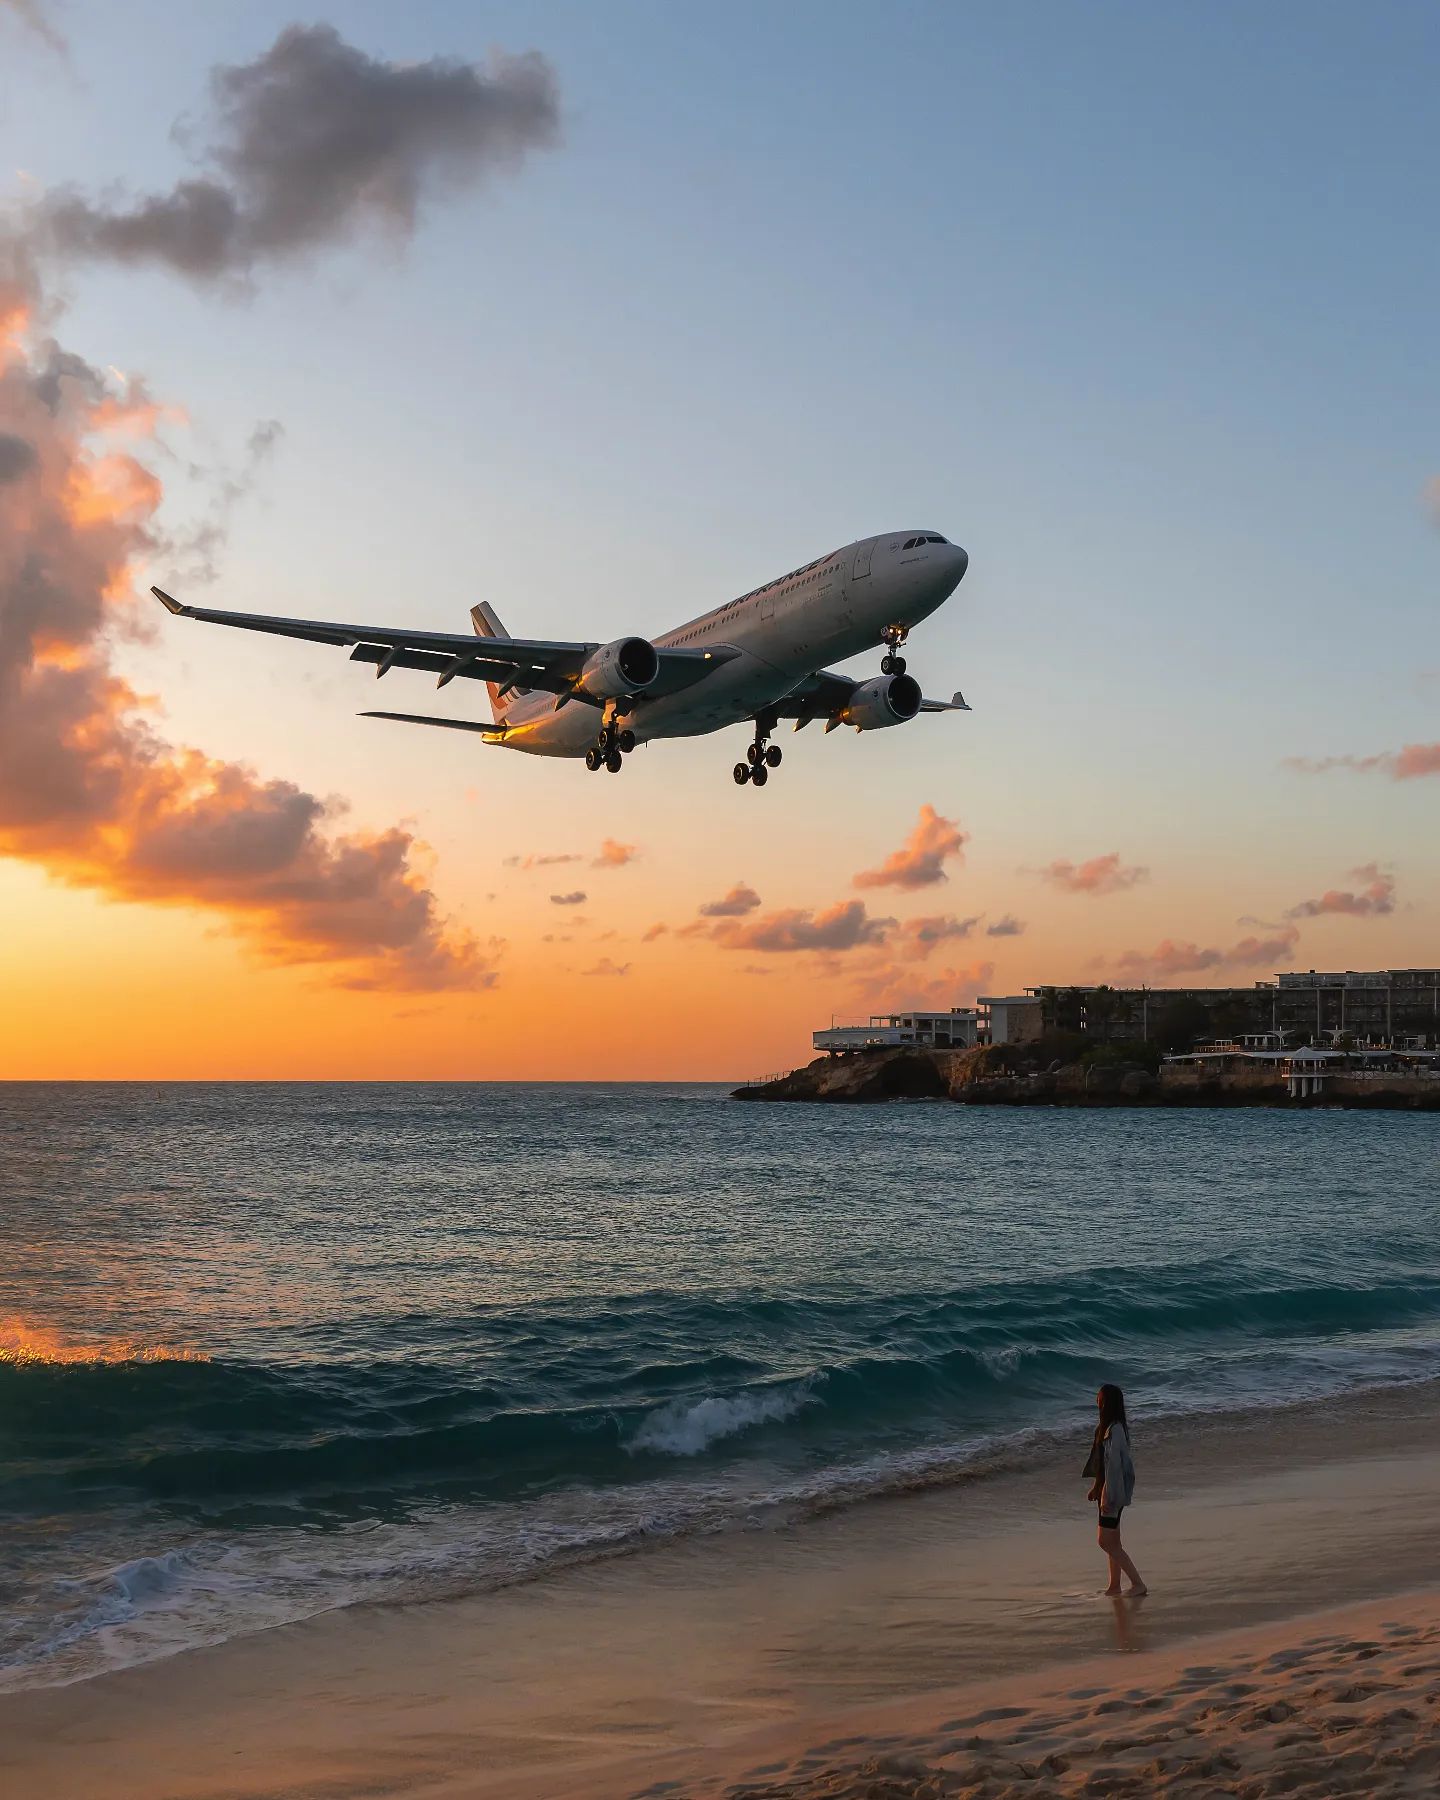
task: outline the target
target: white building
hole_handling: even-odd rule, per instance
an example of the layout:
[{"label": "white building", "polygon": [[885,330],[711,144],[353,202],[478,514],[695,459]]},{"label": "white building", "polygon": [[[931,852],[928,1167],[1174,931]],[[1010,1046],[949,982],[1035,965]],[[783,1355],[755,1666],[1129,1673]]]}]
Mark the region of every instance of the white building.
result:
[{"label": "white building", "polygon": [[1039,995],[1031,993],[1017,996],[980,996],[977,1000],[981,1022],[981,1036],[992,1044],[1021,1043],[1034,1042],[1041,1037],[1043,1029],[1043,1006]]},{"label": "white building", "polygon": [[835,1053],[906,1046],[944,1049],[973,1047],[978,1041],[980,1014],[973,1008],[954,1008],[943,1012],[923,1011],[871,1016],[866,1023],[835,1024],[812,1033],[815,1050]]}]

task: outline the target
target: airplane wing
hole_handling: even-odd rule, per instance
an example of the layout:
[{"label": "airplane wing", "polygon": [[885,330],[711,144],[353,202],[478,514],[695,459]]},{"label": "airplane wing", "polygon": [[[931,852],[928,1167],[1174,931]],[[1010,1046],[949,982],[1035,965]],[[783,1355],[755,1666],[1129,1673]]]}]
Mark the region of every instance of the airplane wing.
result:
[{"label": "airplane wing", "polygon": [[[845,708],[864,678],[857,679],[832,671],[820,670],[808,677],[768,711],[782,718],[794,718],[796,731],[817,717],[833,721]],[[972,710],[957,690],[949,702],[922,699],[919,710],[926,713]]]},{"label": "airplane wing", "polygon": [[[458,677],[545,690],[561,695],[571,694],[588,658],[602,646],[592,643],[521,639],[298,619],[203,608],[183,604],[155,586],[151,591],[172,615],[342,647],[351,646],[351,660],[375,665],[377,678],[395,667],[435,672],[439,687]],[[731,647],[711,647],[707,651],[656,647],[660,671],[646,692],[654,695],[680,692],[740,653]]]}]

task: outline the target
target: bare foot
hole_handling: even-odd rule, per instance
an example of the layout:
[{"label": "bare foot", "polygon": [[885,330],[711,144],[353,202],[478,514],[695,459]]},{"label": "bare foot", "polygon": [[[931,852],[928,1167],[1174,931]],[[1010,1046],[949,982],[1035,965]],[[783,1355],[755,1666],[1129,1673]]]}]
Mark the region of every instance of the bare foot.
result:
[{"label": "bare foot", "polygon": [[1119,1597],[1122,1593],[1121,1586],[1115,1585],[1108,1587],[1103,1591],[1104,1595],[1111,1597]]},{"label": "bare foot", "polygon": [[1148,1587],[1143,1584],[1137,1584],[1132,1586],[1126,1591],[1127,1597],[1141,1597],[1148,1594]]}]

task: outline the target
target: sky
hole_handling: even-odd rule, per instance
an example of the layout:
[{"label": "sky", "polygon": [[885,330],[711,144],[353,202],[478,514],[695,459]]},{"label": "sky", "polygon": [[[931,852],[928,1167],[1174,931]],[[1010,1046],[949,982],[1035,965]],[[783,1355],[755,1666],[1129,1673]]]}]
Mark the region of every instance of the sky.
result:
[{"label": "sky", "polygon": [[[1435,966],[1440,768],[1440,457],[1432,175],[1440,19],[1428,4],[731,6],[721,16],[659,4],[208,6],[0,0],[0,343],[0,1078],[742,1079],[804,1062],[812,1028],[906,1004],[951,1005],[1048,981],[1253,982],[1284,968]],[[198,604],[463,631],[481,598],[519,635],[596,640],[658,632],[854,538],[907,527],[940,530],[970,552],[964,584],[906,649],[929,694],[962,689],[975,710],[871,734],[804,732],[763,793],[731,783],[745,729],[639,749],[620,778],[356,717],[377,691],[344,653],[172,622],[144,596],[153,581]],[[484,698],[396,671],[385,704],[473,717]]]}]

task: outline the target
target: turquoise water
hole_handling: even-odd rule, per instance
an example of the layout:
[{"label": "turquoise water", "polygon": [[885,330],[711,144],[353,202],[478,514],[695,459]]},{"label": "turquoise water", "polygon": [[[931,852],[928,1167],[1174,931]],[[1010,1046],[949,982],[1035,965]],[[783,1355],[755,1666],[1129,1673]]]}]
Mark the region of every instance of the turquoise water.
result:
[{"label": "turquoise water", "polygon": [[0,1085],[0,1341],[40,1354],[0,1364],[0,1675],[12,1683],[63,1680],[356,1601],[472,1591],[679,1534],[803,1525],[808,1513],[919,1482],[968,1480],[1039,1457],[1083,1462],[1097,1381],[1120,1380],[1137,1423],[1177,1412],[1261,1405],[1440,1375],[1440,1261],[1435,1252],[1440,1120],[1402,1115],[739,1106],[709,1086]]}]

